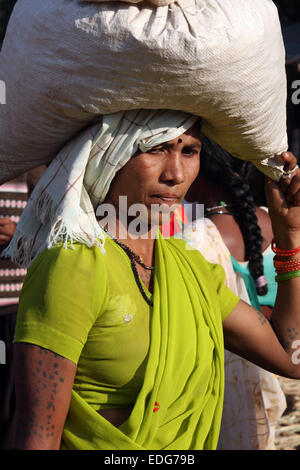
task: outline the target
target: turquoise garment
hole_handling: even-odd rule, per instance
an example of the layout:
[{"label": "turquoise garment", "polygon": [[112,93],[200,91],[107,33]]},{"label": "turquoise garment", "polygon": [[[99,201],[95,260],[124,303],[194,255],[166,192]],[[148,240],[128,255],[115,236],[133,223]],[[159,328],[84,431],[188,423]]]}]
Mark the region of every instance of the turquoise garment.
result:
[{"label": "turquoise garment", "polygon": [[275,271],[273,262],[274,254],[271,249],[271,246],[264,252],[263,256],[264,274],[268,282],[268,292],[266,295],[262,296],[257,295],[256,290],[255,282],[249,271],[248,263],[239,263],[232,255],[231,258],[232,264],[235,271],[240,273],[245,283],[246,287],[250,300],[251,304],[257,309],[261,310],[261,306],[265,306],[274,307],[277,293],[277,284],[275,280],[276,273]]},{"label": "turquoise garment", "polygon": [[241,265],[235,258],[231,256],[232,266],[233,264],[234,271],[240,273],[242,277],[245,284],[251,305],[255,308],[261,311],[261,307],[256,292],[256,288],[255,283],[248,269],[248,267]]}]

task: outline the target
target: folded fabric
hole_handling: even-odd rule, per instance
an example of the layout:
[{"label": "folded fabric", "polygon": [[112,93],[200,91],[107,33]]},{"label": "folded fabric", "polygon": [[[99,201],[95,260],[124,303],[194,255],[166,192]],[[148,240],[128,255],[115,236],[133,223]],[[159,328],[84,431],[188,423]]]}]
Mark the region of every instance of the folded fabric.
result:
[{"label": "folded fabric", "polygon": [[21,265],[26,266],[44,249],[62,243],[66,246],[75,240],[90,246],[98,246],[103,249],[104,241],[103,232],[96,219],[95,213],[99,204],[104,200],[114,176],[138,150],[145,151],[155,146],[179,136],[191,127],[199,119],[195,116],[177,111],[163,110],[134,110],[105,116],[96,124],[87,129],[65,146],[53,161],[36,186],[18,224],[11,242],[3,254],[13,259]]}]

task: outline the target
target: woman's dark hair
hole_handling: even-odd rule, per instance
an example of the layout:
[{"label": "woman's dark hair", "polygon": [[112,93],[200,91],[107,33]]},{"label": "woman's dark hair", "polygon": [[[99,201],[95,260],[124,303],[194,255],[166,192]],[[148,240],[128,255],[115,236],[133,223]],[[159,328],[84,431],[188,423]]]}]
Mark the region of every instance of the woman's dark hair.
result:
[{"label": "woman's dark hair", "polygon": [[268,291],[267,283],[257,282],[264,274],[262,246],[263,240],[255,211],[256,207],[252,190],[253,178],[253,174],[255,174],[255,168],[251,163],[243,161],[233,157],[210,139],[202,137],[201,165],[200,174],[211,181],[226,187],[231,196],[234,207],[234,217],[239,226],[243,236],[245,247],[245,257],[248,262],[249,270],[253,278],[256,282],[256,290],[258,295],[265,295]]}]

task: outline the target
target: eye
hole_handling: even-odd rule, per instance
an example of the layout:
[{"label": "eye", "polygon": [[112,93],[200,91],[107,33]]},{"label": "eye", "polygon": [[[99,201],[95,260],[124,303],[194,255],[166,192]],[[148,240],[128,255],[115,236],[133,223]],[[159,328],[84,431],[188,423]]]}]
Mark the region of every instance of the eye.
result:
[{"label": "eye", "polygon": [[158,154],[163,152],[164,151],[164,147],[155,147],[147,151],[147,153],[152,154]]},{"label": "eye", "polygon": [[195,156],[200,154],[200,150],[198,148],[184,147],[182,150],[182,154],[184,154],[186,156]]}]

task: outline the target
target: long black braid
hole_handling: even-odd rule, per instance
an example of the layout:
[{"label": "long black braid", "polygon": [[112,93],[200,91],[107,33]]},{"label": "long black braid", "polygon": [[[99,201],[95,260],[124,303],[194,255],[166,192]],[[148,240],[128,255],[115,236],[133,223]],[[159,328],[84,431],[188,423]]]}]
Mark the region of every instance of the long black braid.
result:
[{"label": "long black braid", "polygon": [[[253,176],[255,170],[252,164],[233,157],[215,143],[209,139],[204,137],[202,140],[203,146],[201,153],[201,166],[200,173],[209,180],[217,183],[227,188],[231,195],[234,206],[234,217],[239,226],[243,236],[245,247],[245,257],[248,262],[249,270],[255,281],[256,281],[264,275],[263,258],[262,248],[263,240],[255,210],[256,206],[251,188],[253,181]],[[259,295],[264,295],[268,292],[268,288],[267,284],[260,285],[256,282],[256,290]]]}]

